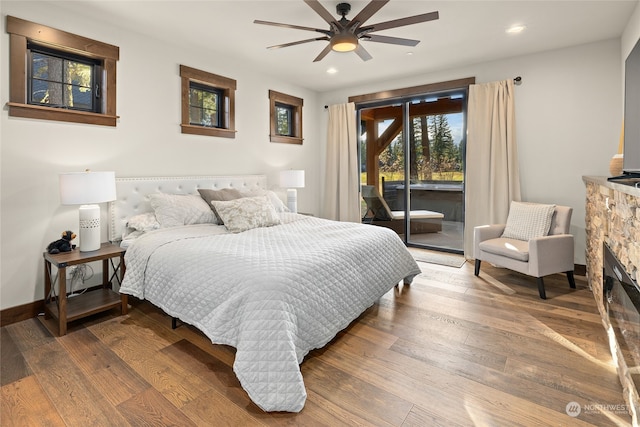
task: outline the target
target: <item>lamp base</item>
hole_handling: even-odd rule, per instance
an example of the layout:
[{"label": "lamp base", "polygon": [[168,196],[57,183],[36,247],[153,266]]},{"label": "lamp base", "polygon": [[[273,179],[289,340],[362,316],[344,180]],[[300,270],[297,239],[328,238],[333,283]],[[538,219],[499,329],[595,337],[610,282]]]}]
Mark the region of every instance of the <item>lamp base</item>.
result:
[{"label": "lamp base", "polygon": [[288,189],[287,192],[287,206],[290,212],[297,213],[297,190],[295,189]]},{"label": "lamp base", "polygon": [[79,209],[79,241],[80,239],[79,250],[82,252],[86,252],[98,250],[101,246],[100,215],[101,214],[99,205],[94,204],[92,205],[82,205]]}]

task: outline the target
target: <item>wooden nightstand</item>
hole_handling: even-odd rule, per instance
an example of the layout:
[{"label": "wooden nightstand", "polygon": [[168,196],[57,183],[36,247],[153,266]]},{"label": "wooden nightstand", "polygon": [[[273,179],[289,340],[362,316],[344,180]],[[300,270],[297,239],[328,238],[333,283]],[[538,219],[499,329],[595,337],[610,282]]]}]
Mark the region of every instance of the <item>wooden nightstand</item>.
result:
[{"label": "wooden nightstand", "polygon": [[[87,252],[80,252],[78,248],[70,252],[55,254],[44,253],[45,285],[45,319],[54,318],[58,320],[58,331],[60,336],[65,335],[67,331],[67,324],[72,321],[121,306],[121,314],[127,314],[128,310],[127,295],[118,293],[112,290],[112,279],[114,278],[121,283],[125,273],[124,255],[126,250],[116,245],[103,242],[99,250]],[[67,267],[83,264],[95,261],[102,261],[102,288],[88,290],[82,294],[67,298]],[[57,268],[56,277],[52,279],[51,265]],[[113,262],[116,257],[120,258],[117,267]],[[56,296],[55,287],[56,282],[58,282],[58,290]],[[113,272],[110,277],[109,263]]]}]

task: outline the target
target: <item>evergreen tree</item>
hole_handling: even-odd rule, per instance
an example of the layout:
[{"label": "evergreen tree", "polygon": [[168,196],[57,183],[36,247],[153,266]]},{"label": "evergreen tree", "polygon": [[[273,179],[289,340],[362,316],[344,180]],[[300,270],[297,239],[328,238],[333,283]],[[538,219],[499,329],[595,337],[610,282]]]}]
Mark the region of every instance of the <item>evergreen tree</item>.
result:
[{"label": "evergreen tree", "polygon": [[[409,153],[410,157],[409,169],[411,182],[417,182],[434,179],[433,173],[436,173],[435,179],[453,179],[454,173],[460,170],[462,162],[460,148],[455,144],[446,114],[437,115],[415,117],[411,120]],[[401,132],[379,156],[379,170],[391,180],[402,180],[404,176],[405,151],[402,132]]]},{"label": "evergreen tree", "polygon": [[431,169],[440,173],[447,172],[452,172],[458,169],[461,162],[461,153],[459,148],[454,142],[450,127],[446,115],[429,116],[430,121],[429,130],[432,142],[431,149]]}]

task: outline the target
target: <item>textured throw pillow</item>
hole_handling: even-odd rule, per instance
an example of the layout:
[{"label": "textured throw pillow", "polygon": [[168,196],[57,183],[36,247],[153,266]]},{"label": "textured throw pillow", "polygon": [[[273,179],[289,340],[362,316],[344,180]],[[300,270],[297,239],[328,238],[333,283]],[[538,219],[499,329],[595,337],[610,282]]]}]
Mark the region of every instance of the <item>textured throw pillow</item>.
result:
[{"label": "textured throw pillow", "polygon": [[126,225],[127,227],[137,231],[146,232],[161,228],[160,225],[156,218],[155,214],[152,212],[147,212],[145,213],[139,214],[132,217],[128,220]]},{"label": "textured throw pillow", "polygon": [[260,196],[256,197],[247,197],[229,201],[213,201],[211,202],[218,214],[229,231],[236,233],[259,227],[267,227],[280,224],[280,219],[272,204],[267,196]]},{"label": "textured throw pillow", "polygon": [[216,216],[204,200],[199,195],[182,195],[158,193],[148,195],[149,200],[158,221],[162,228],[172,227],[186,225],[207,223],[218,224]]},{"label": "textured throw pillow", "polygon": [[259,189],[250,190],[241,192],[243,197],[248,197],[267,196],[277,213],[289,212],[289,210],[282,200],[278,196],[274,191]]},{"label": "textured throw pillow", "polygon": [[202,199],[206,202],[209,207],[214,213],[219,224],[223,224],[223,221],[220,217],[215,208],[211,202],[214,201],[229,201],[241,198],[243,197],[242,193],[238,190],[233,188],[224,188],[219,190],[207,189],[197,189]]},{"label": "textured throw pillow", "polygon": [[502,235],[505,238],[510,238],[527,241],[533,238],[544,236],[548,234],[555,208],[555,204],[545,204],[518,202],[511,202],[508,218],[505,229]]}]

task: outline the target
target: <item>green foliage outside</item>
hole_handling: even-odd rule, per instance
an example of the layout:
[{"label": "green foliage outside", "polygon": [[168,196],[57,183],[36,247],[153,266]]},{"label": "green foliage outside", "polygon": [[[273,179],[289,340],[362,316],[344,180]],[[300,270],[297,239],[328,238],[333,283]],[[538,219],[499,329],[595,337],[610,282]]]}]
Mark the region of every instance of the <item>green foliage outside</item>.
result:
[{"label": "green foliage outside", "polygon": [[32,57],[32,76],[34,81],[32,97],[40,103],[44,104],[69,107],[91,108],[91,105],[76,105],[73,92],[74,88],[80,93],[86,93],[91,91],[92,72],[93,68],[89,65],[40,53],[34,53]]},{"label": "green foliage outside", "polygon": [[[463,173],[461,172],[446,173],[442,174],[436,172],[432,174],[431,180],[436,181],[444,181],[463,182]],[[404,172],[389,172],[387,173],[380,173],[379,175],[382,180],[383,177],[386,182],[397,181],[404,181]],[[366,184],[366,172],[361,172],[361,183]]]},{"label": "green foliage outside", "polygon": [[[460,147],[454,142],[446,115],[434,115],[430,116],[415,117],[412,121],[410,140],[410,162],[409,166],[411,182],[438,181],[463,181],[462,153]],[[401,131],[386,149],[379,155],[379,175],[387,181],[403,181],[405,168],[405,151],[403,133]],[[366,140],[361,142],[362,157],[366,160]],[[366,183],[366,172],[362,172],[361,181]]]},{"label": "green foliage outside", "polygon": [[210,91],[203,88],[195,87],[190,87],[190,123],[210,127],[215,127],[219,126],[217,113],[220,100],[219,94],[213,90]]},{"label": "green foliage outside", "polygon": [[292,136],[291,125],[291,108],[286,106],[276,104],[276,117],[277,135]]}]

